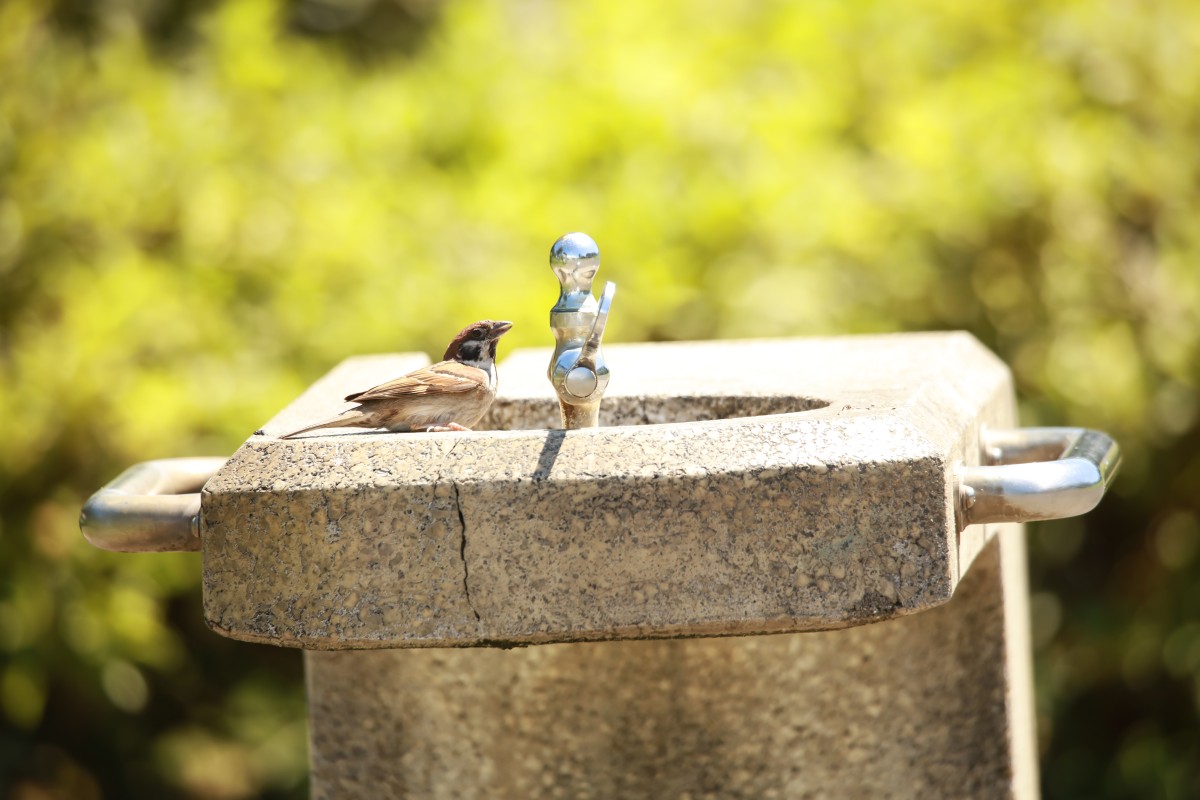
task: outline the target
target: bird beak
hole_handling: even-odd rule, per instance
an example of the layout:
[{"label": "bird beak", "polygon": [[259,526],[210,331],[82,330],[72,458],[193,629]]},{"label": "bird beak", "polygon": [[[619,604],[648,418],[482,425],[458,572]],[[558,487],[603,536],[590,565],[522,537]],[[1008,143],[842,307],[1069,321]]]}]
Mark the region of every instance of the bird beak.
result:
[{"label": "bird beak", "polygon": [[494,323],[493,322],[489,335],[489,340],[496,340],[498,339],[512,328],[512,323],[508,321],[499,321]]}]

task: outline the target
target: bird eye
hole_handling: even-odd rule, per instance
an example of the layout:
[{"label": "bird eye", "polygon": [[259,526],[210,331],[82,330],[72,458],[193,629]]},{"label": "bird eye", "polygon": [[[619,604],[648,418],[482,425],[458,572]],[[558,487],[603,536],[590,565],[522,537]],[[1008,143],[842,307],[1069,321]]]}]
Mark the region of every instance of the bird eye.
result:
[{"label": "bird eye", "polygon": [[484,337],[484,333],[483,330],[477,328],[477,329],[473,330],[469,337],[472,339],[480,339]]}]

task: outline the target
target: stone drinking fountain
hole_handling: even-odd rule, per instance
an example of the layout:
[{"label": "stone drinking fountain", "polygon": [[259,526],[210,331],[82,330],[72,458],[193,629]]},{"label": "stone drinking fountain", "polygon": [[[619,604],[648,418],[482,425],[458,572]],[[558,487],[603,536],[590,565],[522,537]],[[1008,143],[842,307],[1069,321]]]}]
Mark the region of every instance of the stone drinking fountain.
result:
[{"label": "stone drinking fountain", "polygon": [[[201,550],[206,622],[223,637],[304,649],[310,715],[312,795],[317,798],[562,798],[1037,797],[1023,522],[1083,514],[1097,504],[1118,465],[1119,449],[1104,433],[1070,428],[1017,429],[1012,374],[967,333],[615,345],[600,347],[615,288],[610,282],[598,302],[590,292],[600,253],[589,237],[572,233],[555,243],[550,260],[562,292],[551,313],[555,349],[519,350],[500,365],[500,395],[479,430],[470,433],[398,434],[328,430],[285,441],[275,436],[328,413],[343,395],[428,364],[423,354],[352,357],[327,374],[227,459],[170,459],[135,466],[92,497],[82,513],[83,534],[97,547],[123,551]],[[559,407],[546,389],[547,362]]]}]

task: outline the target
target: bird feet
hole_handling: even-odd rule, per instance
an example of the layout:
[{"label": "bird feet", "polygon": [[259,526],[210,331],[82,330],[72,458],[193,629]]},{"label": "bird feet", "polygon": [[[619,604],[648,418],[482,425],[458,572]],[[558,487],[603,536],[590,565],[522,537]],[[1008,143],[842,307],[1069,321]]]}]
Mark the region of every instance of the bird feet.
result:
[{"label": "bird feet", "polygon": [[450,422],[445,425],[438,425],[430,426],[425,429],[426,432],[470,432],[470,429],[457,423]]}]

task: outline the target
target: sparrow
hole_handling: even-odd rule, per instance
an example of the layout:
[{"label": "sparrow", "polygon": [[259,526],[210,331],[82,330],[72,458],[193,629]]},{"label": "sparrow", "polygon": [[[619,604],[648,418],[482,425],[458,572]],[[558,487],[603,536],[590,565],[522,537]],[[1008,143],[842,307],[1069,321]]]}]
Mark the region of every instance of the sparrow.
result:
[{"label": "sparrow", "polygon": [[498,339],[512,327],[512,322],[484,320],[465,327],[450,342],[441,361],[364,391],[347,395],[344,400],[360,404],[333,418],[295,430],[278,438],[285,439],[316,429],[338,427],[381,428],[399,432],[422,432],[467,431],[481,419],[494,400],[498,380],[495,363]]}]

